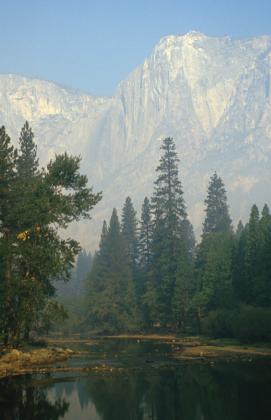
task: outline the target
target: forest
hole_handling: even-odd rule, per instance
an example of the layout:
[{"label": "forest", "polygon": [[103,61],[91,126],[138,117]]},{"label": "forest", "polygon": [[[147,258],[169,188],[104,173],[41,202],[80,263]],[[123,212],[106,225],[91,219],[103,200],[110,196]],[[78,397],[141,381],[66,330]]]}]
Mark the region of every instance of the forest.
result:
[{"label": "forest", "polygon": [[152,198],[145,197],[139,222],[131,198],[127,197],[123,206],[120,221],[115,208],[108,225],[104,221],[99,249],[94,258],[92,269],[86,280],[87,321],[90,329],[110,333],[138,330],[149,331],[174,331],[184,334],[200,334],[217,337],[230,337],[251,341],[265,341],[271,339],[271,217],[267,204],[260,212],[256,205],[252,205],[249,220],[244,226],[241,220],[235,230],[230,216],[225,186],[222,180],[216,172],[210,177],[205,203],[205,216],[200,241],[196,243],[193,228],[189,220],[178,170],[179,161],[173,138],[165,138],[162,143],[160,160],[156,170],[156,177]]},{"label": "forest", "polygon": [[120,219],[115,208],[108,224],[104,221],[98,250],[93,257],[81,248],[79,243],[71,238],[63,239],[59,229],[65,230],[71,222],[90,217],[90,212],[101,198],[101,193],[94,193],[85,176],[80,174],[80,158],[66,154],[58,155],[44,168],[40,168],[32,130],[26,121],[21,131],[18,149],[13,147],[4,127],[0,129],[0,332],[4,344],[30,340],[31,335],[48,333],[52,329],[66,332],[79,331],[86,334],[107,334],[158,331],[186,334],[199,334],[216,337],[231,337],[246,341],[271,341],[271,216],[267,203],[261,210],[253,204],[248,222],[244,224],[240,221],[235,229],[230,215],[226,191],[223,181],[216,172],[210,178],[205,204],[205,215],[201,238],[196,241],[192,224],[190,223],[179,173],[179,161],[174,140],[169,137],[162,141],[160,159],[158,163],[152,196],[144,199],[139,221],[131,197],[127,197],[123,206]]}]

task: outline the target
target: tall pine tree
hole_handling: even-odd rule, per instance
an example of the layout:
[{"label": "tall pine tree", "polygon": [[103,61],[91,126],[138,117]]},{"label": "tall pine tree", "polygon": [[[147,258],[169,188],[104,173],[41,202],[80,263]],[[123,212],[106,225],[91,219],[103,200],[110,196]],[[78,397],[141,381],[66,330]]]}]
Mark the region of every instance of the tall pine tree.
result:
[{"label": "tall pine tree", "polygon": [[174,289],[174,294],[172,303],[172,307],[175,324],[180,331],[187,332],[191,327],[192,321],[192,308],[191,303],[193,295],[195,291],[194,264],[195,243],[195,239],[192,224],[186,219],[182,221],[181,230],[181,237],[177,271],[175,288]]},{"label": "tall pine tree", "polygon": [[183,195],[182,186],[178,174],[178,168],[179,160],[176,151],[175,143],[172,138],[164,138],[161,148],[162,154],[159,165],[156,170],[158,176],[154,185],[154,193],[152,199],[153,222],[152,261],[152,279],[147,292],[147,298],[151,296],[150,305],[154,305],[152,301],[155,296],[156,302],[156,318],[152,321],[165,326],[173,323],[172,302],[176,280],[181,237],[181,226],[182,222],[186,217],[186,210]]},{"label": "tall pine tree", "polygon": [[205,202],[205,219],[203,225],[203,231],[202,240],[197,250],[196,263],[196,292],[193,298],[193,304],[200,325],[203,317],[207,315],[208,311],[217,309],[218,307],[225,308],[230,307],[233,303],[232,268],[232,264],[233,248],[234,244],[233,239],[232,224],[228,208],[226,191],[222,180],[215,172],[210,181]]},{"label": "tall pine tree", "polygon": [[203,226],[203,236],[210,233],[221,232],[231,232],[232,228],[231,219],[229,215],[229,211],[227,201],[226,191],[222,180],[216,173],[210,178],[210,182],[208,187],[207,196],[205,203],[205,209],[206,215]]},{"label": "tall pine tree", "polygon": [[49,298],[53,296],[55,291],[52,279],[68,279],[74,259],[80,248],[78,243],[71,239],[61,239],[58,233],[58,227],[66,228],[69,223],[82,217],[88,218],[90,209],[101,199],[100,194],[93,194],[91,189],[87,187],[87,178],[79,173],[79,166],[80,158],[72,157],[66,154],[57,156],[54,160],[49,163],[46,170],[39,171],[35,145],[33,141],[33,134],[29,126],[25,123],[19,142],[19,153],[15,153],[10,145],[10,141],[3,128],[0,133],[1,174],[0,185],[0,193],[2,201],[0,205],[1,232],[0,239],[0,250],[4,268],[1,272],[4,298],[3,303],[5,312],[3,330],[6,343],[20,339],[24,333],[27,337],[30,330],[37,322]]},{"label": "tall pine tree", "polygon": [[151,205],[149,199],[145,197],[142,207],[139,234],[139,263],[142,270],[145,271],[149,269],[151,261],[151,255],[152,233],[152,224]]},{"label": "tall pine tree", "polygon": [[133,271],[137,269],[136,268],[138,263],[138,232],[136,214],[131,198],[127,197],[124,204],[122,211],[122,216],[121,231],[127,247],[127,254],[130,261],[131,267]]}]

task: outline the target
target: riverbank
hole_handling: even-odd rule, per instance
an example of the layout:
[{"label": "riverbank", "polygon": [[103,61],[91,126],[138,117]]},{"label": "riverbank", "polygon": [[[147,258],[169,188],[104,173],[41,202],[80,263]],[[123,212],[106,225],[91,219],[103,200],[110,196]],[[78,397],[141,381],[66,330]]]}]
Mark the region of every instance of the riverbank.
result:
[{"label": "riverbank", "polygon": [[73,350],[65,348],[42,348],[29,351],[24,351],[13,349],[7,353],[0,357],[0,378],[17,375],[31,373],[37,371],[47,370],[51,367],[58,362],[66,361],[76,353]]},{"label": "riverbank", "polygon": [[[250,345],[246,344],[238,343],[237,340],[218,339],[214,340],[203,337],[196,336],[188,337],[180,337],[172,335],[146,335],[148,336],[141,335],[131,336],[138,340],[156,340],[171,343],[171,347],[173,355],[175,358],[180,360],[201,361],[213,359],[228,360],[249,360],[266,357],[271,359],[271,344],[262,344],[262,343]],[[117,338],[125,338],[125,336],[121,335]],[[126,336],[127,339],[130,336]]]},{"label": "riverbank", "polygon": [[236,340],[226,339],[213,339],[200,336],[189,336],[183,337],[173,334],[122,334],[118,335],[95,336],[85,339],[81,339],[78,337],[69,338],[63,337],[53,338],[49,339],[49,343],[57,345],[62,345],[70,343],[83,343],[91,345],[100,340],[135,340],[139,343],[142,341],[154,341],[168,343],[171,347],[171,351],[175,358],[182,360],[229,359],[253,359],[265,357],[271,359],[271,343],[263,343],[247,344],[241,343]]},{"label": "riverbank", "polygon": [[204,360],[216,360],[227,361],[240,360],[250,361],[261,358],[268,358],[271,362],[271,346],[269,344],[258,343],[260,344],[243,344],[233,340],[211,340],[201,339],[197,340],[193,339],[181,339],[176,341],[176,345],[173,351],[174,357],[180,360]]},{"label": "riverbank", "polygon": [[[70,366],[64,363],[59,364],[59,362],[64,362],[76,355],[80,357],[84,354],[92,354],[91,347],[103,341],[112,340],[133,340],[137,343],[150,342],[159,344],[164,343],[168,344],[168,358],[185,363],[211,363],[217,361],[223,362],[238,361],[250,361],[265,358],[267,362],[271,361],[271,345],[262,343],[250,345],[241,344],[233,340],[214,340],[196,336],[190,337],[182,337],[172,334],[168,335],[150,334],[145,334],[126,335],[122,334],[117,336],[99,336],[82,339],[79,337],[52,337],[47,340],[49,347],[47,348],[33,349],[29,351],[14,349],[0,357],[0,378],[24,374],[35,373],[58,372],[82,372],[97,371],[110,372],[120,369],[105,361],[94,366],[87,365],[75,366]],[[80,344],[87,346],[87,351],[82,352],[80,348]],[[73,346],[75,350],[68,349],[68,346]],[[149,353],[148,358],[148,363],[151,356]],[[113,356],[118,358],[118,353]]]}]

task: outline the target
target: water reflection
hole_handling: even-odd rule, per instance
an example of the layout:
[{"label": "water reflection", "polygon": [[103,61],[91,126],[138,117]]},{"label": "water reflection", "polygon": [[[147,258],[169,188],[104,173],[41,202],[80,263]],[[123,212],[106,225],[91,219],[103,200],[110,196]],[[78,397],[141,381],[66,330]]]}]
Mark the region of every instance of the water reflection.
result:
[{"label": "water reflection", "polygon": [[[120,372],[83,374],[76,377],[51,375],[20,378],[0,382],[0,407],[1,419],[27,419],[44,419],[48,420],[63,418],[67,420],[165,420],[266,420],[271,419],[271,366],[265,362],[235,364],[194,365],[176,364],[172,361],[165,364],[160,364],[165,357],[165,348],[156,353],[149,345],[131,346],[131,342],[128,348],[124,345],[117,349],[120,359],[124,358],[127,368]],[[106,352],[102,344],[96,350],[108,360],[115,360],[116,346],[112,344],[111,353],[108,342]],[[151,354],[154,360],[152,364],[148,363]],[[92,355],[97,361],[97,353]]]},{"label": "water reflection", "polygon": [[64,398],[57,398],[53,401],[49,401],[47,394],[46,380],[41,381],[37,381],[37,384],[30,382],[27,377],[21,377],[19,378],[10,378],[0,381],[0,416],[1,420],[56,420],[63,417],[69,408],[69,404]]}]

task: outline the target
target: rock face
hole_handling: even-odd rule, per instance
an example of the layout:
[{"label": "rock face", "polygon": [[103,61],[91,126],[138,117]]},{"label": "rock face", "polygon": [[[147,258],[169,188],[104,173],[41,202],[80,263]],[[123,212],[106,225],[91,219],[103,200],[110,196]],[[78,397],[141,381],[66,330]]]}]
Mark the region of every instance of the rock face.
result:
[{"label": "rock face", "polygon": [[271,37],[265,36],[242,40],[234,40],[228,37],[212,38],[197,32],[191,32],[183,36],[169,36],[161,39],[148,59],[118,85],[114,98],[93,98],[88,95],[68,90],[49,82],[29,79],[12,75],[0,75],[0,119],[15,140],[25,119],[29,120],[35,132],[43,164],[56,153],[66,150],[83,156],[83,168],[96,190],[102,189],[104,198],[94,211],[94,219],[87,230],[83,223],[77,234],[87,248],[95,246],[102,219],[109,217],[113,206],[120,208],[126,196],[130,194],[139,209],[145,195],[150,195],[159,157],[160,140],[167,136],[175,137],[180,159],[180,173],[191,220],[198,229],[201,225],[204,198],[209,176],[216,170],[224,179],[228,192],[233,219],[247,217],[249,207],[256,201],[260,206],[265,202],[271,204],[270,188],[271,180]]}]

